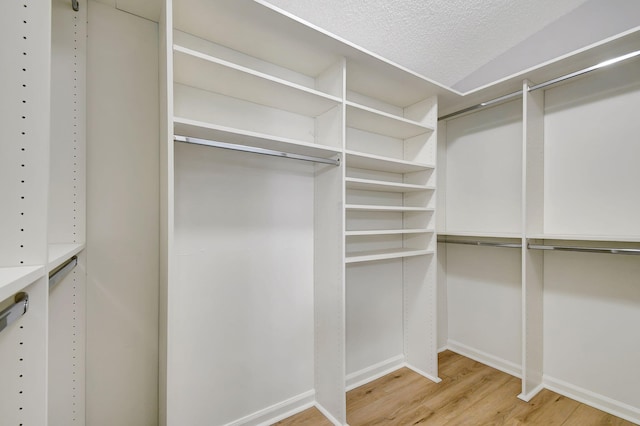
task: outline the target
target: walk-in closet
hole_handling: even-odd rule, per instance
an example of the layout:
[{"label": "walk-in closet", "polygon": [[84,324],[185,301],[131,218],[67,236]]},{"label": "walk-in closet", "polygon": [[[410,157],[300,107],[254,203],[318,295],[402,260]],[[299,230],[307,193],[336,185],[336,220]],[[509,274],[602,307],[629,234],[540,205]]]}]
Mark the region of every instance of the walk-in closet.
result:
[{"label": "walk-in closet", "polygon": [[[324,5],[283,0],[7,0],[0,14],[0,102],[5,139],[0,145],[0,424],[10,426],[160,426],[487,424],[640,424],[640,335],[635,329],[640,320],[640,167],[640,32],[639,7],[626,0],[607,6],[600,0],[577,0],[552,6],[559,17],[534,15],[526,28],[511,28],[515,42],[493,41],[503,49],[482,62],[458,60],[462,46],[426,61],[443,73],[423,71],[419,61],[404,64],[399,54],[423,55],[422,39],[380,51],[369,46],[377,37],[349,38],[353,33],[388,18],[378,31],[402,34],[395,17],[406,23],[406,34],[423,35],[425,5],[329,1]],[[548,44],[564,27],[575,30],[564,51]],[[580,24],[598,14],[609,23],[587,34]],[[487,17],[461,5],[458,13],[485,26]],[[471,23],[443,15],[452,29]],[[428,15],[442,13],[443,1],[432,3]]]}]

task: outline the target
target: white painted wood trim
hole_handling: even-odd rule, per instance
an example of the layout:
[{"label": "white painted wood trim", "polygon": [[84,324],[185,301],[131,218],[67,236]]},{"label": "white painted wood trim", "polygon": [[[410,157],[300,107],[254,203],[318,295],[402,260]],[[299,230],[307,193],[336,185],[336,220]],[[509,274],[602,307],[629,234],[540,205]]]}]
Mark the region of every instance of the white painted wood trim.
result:
[{"label": "white painted wood trim", "polygon": [[336,426],[348,426],[347,422],[343,423],[339,421],[333,416],[321,405],[316,402],[315,407],[330,421]]},{"label": "white painted wood trim", "polygon": [[540,384],[528,393],[526,394],[522,393],[518,395],[519,399],[525,402],[528,402],[534,397],[541,391],[544,389],[544,385]]},{"label": "white painted wood trim", "polygon": [[406,365],[404,355],[398,355],[368,367],[347,375],[346,380],[346,390],[349,391],[391,373]]},{"label": "white painted wood trim", "polygon": [[447,345],[447,349],[464,356],[504,372],[518,378],[521,378],[521,366],[517,364],[489,354],[452,340],[448,340]]},{"label": "white painted wood trim", "polygon": [[543,386],[552,391],[606,412],[634,423],[640,424],[640,408],[631,406],[622,402],[609,398],[605,396],[574,385],[552,377],[545,375],[543,377]]},{"label": "white painted wood trim", "polygon": [[268,407],[226,424],[225,426],[239,426],[243,425],[262,426],[267,426],[291,416],[314,406],[315,398],[315,391],[310,390],[281,402]]},{"label": "white painted wood trim", "polygon": [[421,370],[411,365],[407,364],[404,366],[406,367],[418,374],[430,380],[435,383],[439,383],[443,380],[438,377],[436,377]]}]

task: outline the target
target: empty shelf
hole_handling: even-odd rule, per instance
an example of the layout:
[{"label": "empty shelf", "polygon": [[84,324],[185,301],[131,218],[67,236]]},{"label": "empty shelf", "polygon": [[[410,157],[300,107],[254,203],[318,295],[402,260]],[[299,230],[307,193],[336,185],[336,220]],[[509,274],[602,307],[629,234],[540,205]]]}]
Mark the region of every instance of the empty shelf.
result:
[{"label": "empty shelf", "polygon": [[370,154],[346,150],[346,166],[351,167],[370,170],[374,170],[395,173],[408,173],[434,169],[433,165],[422,164],[414,162],[394,159],[386,157]]},{"label": "empty shelf", "polygon": [[180,46],[174,46],[174,81],[186,85],[267,106],[313,117],[317,117],[341,103],[339,98],[241,66]]},{"label": "empty shelf", "polygon": [[44,276],[44,266],[26,266],[22,267],[6,267],[0,268],[0,301],[5,300],[5,299],[22,290],[40,278]]},{"label": "empty shelf", "polygon": [[174,117],[174,134],[202,139],[217,140],[223,142],[273,150],[289,152],[301,155],[314,156],[326,158],[330,158],[334,157],[340,153],[339,149],[292,139],[284,138],[207,123],[197,121],[179,117]]},{"label": "empty shelf", "polygon": [[348,204],[344,206],[346,210],[363,211],[395,212],[432,212],[435,210],[432,208],[416,207],[394,206],[370,205]]},{"label": "empty shelf", "polygon": [[438,232],[438,236],[443,237],[461,237],[484,238],[494,238],[517,239],[521,239],[523,234],[517,233],[512,233],[504,232],[506,233],[483,232],[479,232],[463,231],[459,232],[455,231],[446,231]]},{"label": "empty shelf", "polygon": [[420,185],[401,183],[354,178],[348,178],[345,179],[347,188],[352,189],[375,191],[392,192],[400,192],[402,193],[429,190],[434,190],[434,187],[426,185]]},{"label": "empty shelf", "polygon": [[49,244],[48,263],[48,268],[50,271],[56,269],[66,261],[81,252],[84,248],[84,244],[69,243],[69,244]]},{"label": "empty shelf", "polygon": [[423,229],[391,229],[389,230],[370,230],[346,231],[345,234],[347,236],[365,236],[388,235],[398,235],[411,234],[430,233],[434,232],[433,230]]},{"label": "empty shelf", "polygon": [[640,236],[631,236],[609,235],[589,235],[567,234],[532,234],[527,236],[528,239],[550,239],[555,240],[578,241],[593,241],[616,242],[640,242]]},{"label": "empty shelf", "polygon": [[379,250],[367,251],[361,252],[347,253],[346,258],[346,263],[352,263],[372,261],[391,259],[409,257],[434,254],[434,251],[423,249],[405,249]]},{"label": "empty shelf", "polygon": [[346,101],[347,111],[346,118],[347,126],[369,132],[388,136],[400,139],[405,139],[429,132],[433,131],[432,127],[426,126],[414,121],[410,120],[370,108],[353,102]]}]

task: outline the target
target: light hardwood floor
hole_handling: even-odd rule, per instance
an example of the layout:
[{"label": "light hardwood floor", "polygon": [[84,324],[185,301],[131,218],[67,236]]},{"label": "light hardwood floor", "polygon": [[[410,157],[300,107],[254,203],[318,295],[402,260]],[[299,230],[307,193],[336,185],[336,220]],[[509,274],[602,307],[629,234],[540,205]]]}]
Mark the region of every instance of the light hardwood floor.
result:
[{"label": "light hardwood floor", "polygon": [[[401,369],[347,393],[347,418],[350,426],[377,425],[492,425],[554,425],[577,426],[606,425],[630,425],[634,424],[544,389],[527,404],[516,397],[520,390],[520,380],[507,374],[447,350],[439,355],[439,374],[443,382],[436,384],[406,368]],[[282,426],[296,425],[333,426],[317,409],[312,408],[275,424]]]}]

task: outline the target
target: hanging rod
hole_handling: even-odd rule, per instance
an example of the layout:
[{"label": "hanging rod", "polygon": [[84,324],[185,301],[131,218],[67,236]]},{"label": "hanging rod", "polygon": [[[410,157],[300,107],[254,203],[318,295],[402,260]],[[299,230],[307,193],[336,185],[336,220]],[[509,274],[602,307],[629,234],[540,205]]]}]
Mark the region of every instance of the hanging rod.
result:
[{"label": "hanging rod", "polygon": [[[640,50],[637,50],[618,57],[607,60],[597,64],[547,81],[536,85],[530,86],[527,91],[530,92],[545,88],[550,86],[591,72],[640,55]],[[475,105],[463,109],[438,118],[438,120],[443,120],[472,111],[507,101],[522,96],[522,91],[518,91]]]},{"label": "hanging rod", "polygon": [[228,143],[197,138],[174,135],[174,141],[179,142],[206,146],[238,151],[279,157],[312,162],[328,164],[338,166],[340,165],[340,159],[334,159],[303,155],[267,149],[242,145]]},{"label": "hanging rod", "polygon": [[79,1],[77,0],[72,0],[72,7],[75,12],[79,11]]},{"label": "hanging rod", "polygon": [[4,330],[4,329],[24,315],[28,309],[28,300],[29,298],[27,293],[21,292],[14,295],[14,303],[10,306],[3,310],[0,314],[0,331]]},{"label": "hanging rod", "polygon": [[636,255],[640,255],[640,249],[626,248],[613,248],[591,247],[565,246],[548,245],[534,244],[528,243],[528,248],[531,249],[542,250],[565,251],[583,252],[596,253],[617,254]]},{"label": "hanging rod", "polygon": [[438,241],[438,242],[450,244],[460,244],[465,245],[484,246],[491,247],[510,248],[522,248],[522,245],[519,243],[505,243],[493,242],[470,240],[445,240]]},{"label": "hanging rod", "polygon": [[60,282],[63,278],[67,276],[70,271],[77,265],[77,256],[73,256],[58,268],[52,271],[49,275],[49,288],[51,289]]}]

